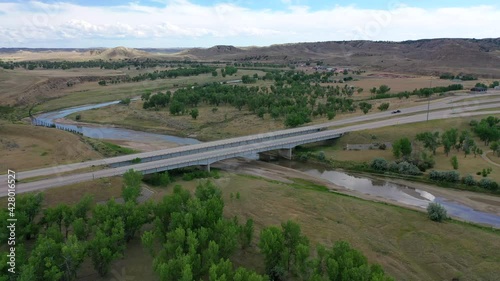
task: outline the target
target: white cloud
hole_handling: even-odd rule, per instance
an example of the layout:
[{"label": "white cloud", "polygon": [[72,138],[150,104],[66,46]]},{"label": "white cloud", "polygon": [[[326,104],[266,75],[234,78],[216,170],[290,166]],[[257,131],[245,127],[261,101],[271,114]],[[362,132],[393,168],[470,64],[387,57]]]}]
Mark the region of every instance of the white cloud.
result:
[{"label": "white cloud", "polygon": [[296,1],[282,0],[289,8],[281,11],[261,10],[252,10],[232,4],[220,3],[209,7],[197,5],[185,0],[165,1],[165,6],[161,8],[141,5],[137,3],[113,7],[88,7],[62,2],[50,4],[35,1],[24,3],[0,3],[0,47],[29,46],[66,46],[83,47],[99,45],[104,46],[111,46],[117,42],[133,47],[211,46],[217,44],[250,45],[264,45],[291,42],[362,39],[367,40],[401,40],[443,37],[473,37],[478,38],[499,36],[497,27],[500,26],[500,10],[493,6],[474,6],[463,8],[422,9],[404,5],[396,5],[387,10],[362,9],[352,6],[337,6],[328,10],[312,11],[305,6],[294,6]]}]

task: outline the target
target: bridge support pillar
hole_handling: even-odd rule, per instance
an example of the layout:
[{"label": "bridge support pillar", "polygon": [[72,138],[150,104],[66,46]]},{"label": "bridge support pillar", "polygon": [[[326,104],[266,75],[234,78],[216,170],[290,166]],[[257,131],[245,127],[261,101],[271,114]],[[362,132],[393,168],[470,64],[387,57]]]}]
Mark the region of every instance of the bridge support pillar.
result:
[{"label": "bridge support pillar", "polygon": [[292,160],[292,149],[290,148],[288,149],[282,149],[278,150],[278,152],[279,156],[280,156],[286,159],[291,160]]},{"label": "bridge support pillar", "polygon": [[210,164],[208,164],[203,166],[202,167],[208,172],[210,172]]}]

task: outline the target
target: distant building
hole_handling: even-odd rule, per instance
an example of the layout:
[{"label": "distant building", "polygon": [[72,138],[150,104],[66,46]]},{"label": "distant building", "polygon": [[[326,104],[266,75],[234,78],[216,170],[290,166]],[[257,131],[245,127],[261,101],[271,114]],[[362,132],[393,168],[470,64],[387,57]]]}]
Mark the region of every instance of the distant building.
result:
[{"label": "distant building", "polygon": [[481,87],[475,87],[470,90],[473,92],[486,92],[487,90],[487,88]]}]

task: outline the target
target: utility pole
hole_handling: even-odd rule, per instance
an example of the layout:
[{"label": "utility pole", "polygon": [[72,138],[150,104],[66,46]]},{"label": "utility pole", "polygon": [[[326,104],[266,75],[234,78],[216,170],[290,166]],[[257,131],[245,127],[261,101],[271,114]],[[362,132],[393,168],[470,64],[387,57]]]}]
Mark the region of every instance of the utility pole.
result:
[{"label": "utility pole", "polygon": [[[429,121],[429,117],[430,105],[430,97],[432,94],[433,93],[429,94],[428,99],[427,117],[427,121]],[[430,89],[432,92],[432,76],[430,79]]]}]

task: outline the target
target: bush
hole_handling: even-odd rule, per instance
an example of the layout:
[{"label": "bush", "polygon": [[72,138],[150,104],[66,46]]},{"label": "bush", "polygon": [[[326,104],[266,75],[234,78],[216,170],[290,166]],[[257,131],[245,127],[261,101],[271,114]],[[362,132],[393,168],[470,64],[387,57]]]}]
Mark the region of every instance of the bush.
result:
[{"label": "bush", "polygon": [[441,205],[439,203],[435,203],[433,202],[428,205],[427,210],[428,216],[432,221],[441,222],[446,219],[447,219],[447,212],[445,208]]},{"label": "bush", "polygon": [[377,171],[384,171],[388,170],[388,163],[385,159],[381,158],[374,158],[371,164],[371,168]]},{"label": "bush", "polygon": [[468,186],[475,186],[477,184],[475,180],[472,175],[468,175],[462,178],[462,183],[463,183]]},{"label": "bush", "polygon": [[387,147],[385,143],[381,143],[383,144],[380,144],[378,148],[381,150],[386,150]]},{"label": "bush", "polygon": [[456,156],[453,156],[450,161],[454,170],[457,170],[458,168],[458,160]]},{"label": "bush", "polygon": [[78,113],[75,117],[75,121],[80,121],[81,119],[81,115],[79,114]]},{"label": "bush", "polygon": [[410,162],[403,161],[398,164],[398,173],[406,175],[421,175],[422,173],[418,167],[413,164],[409,163]]},{"label": "bush", "polygon": [[317,155],[317,159],[321,161],[325,161],[326,159],[325,153],[323,151],[319,151]]},{"label": "bush", "polygon": [[478,186],[482,188],[494,191],[498,190],[498,186],[499,187],[497,182],[490,180],[492,179],[483,178],[478,182]]},{"label": "bush", "polygon": [[390,162],[387,168],[389,171],[396,172],[398,171],[398,163],[394,162],[396,161],[391,161],[393,162]]},{"label": "bush", "polygon": [[431,180],[444,182],[448,182],[455,183],[460,181],[460,174],[456,171],[441,171],[443,172],[433,170],[433,171],[430,172],[429,176]]},{"label": "bush", "polygon": [[435,163],[434,157],[430,154],[424,152],[419,153],[414,153],[409,157],[404,157],[404,160],[416,166],[420,169],[420,171],[424,172],[428,169],[434,167]]}]

